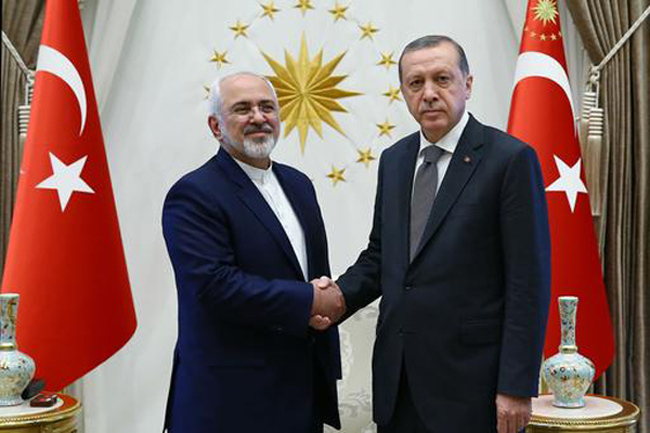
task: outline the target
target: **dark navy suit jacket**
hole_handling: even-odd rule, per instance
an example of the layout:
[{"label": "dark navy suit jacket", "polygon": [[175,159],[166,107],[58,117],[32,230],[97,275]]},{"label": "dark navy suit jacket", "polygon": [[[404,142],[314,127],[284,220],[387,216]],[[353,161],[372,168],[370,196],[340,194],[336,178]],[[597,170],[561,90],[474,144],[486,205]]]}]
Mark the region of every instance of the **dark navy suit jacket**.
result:
[{"label": "dark navy suit jacket", "polygon": [[[341,375],[338,332],[335,327],[325,332],[313,332],[308,326],[313,294],[312,284],[306,282],[290,243],[279,221],[253,183],[227,152],[222,149],[201,167],[181,178],[169,191],[163,208],[163,232],[175,274],[178,294],[179,325],[165,425],[172,433],[257,432],[309,432],[314,417],[339,428],[336,381]],[[307,251],[309,280],[330,273],[325,229],[312,184],[304,174],[288,166],[274,162],[273,169],[303,228]]]},{"label": "dark navy suit jacket", "polygon": [[420,141],[419,132],[408,136],[383,152],[380,163],[373,224],[367,249],[339,280],[350,313],[382,295],[373,358],[373,397],[374,419],[379,424],[386,424],[393,414],[401,371],[404,366],[418,413],[431,431],[462,433],[496,431],[495,397],[497,392],[518,396],[536,396],[550,294],[550,240],[543,180],[536,154],[531,147],[500,131],[483,125],[470,116],[440,187],[418,251],[413,260],[409,262],[409,240],[410,202],[415,163]]}]

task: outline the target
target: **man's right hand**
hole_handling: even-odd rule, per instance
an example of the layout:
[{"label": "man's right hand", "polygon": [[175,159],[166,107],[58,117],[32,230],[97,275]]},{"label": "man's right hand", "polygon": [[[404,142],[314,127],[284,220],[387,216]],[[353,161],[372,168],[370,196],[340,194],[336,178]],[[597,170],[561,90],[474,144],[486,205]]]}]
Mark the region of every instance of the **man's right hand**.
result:
[{"label": "man's right hand", "polygon": [[310,326],[316,329],[321,330],[327,329],[331,325],[339,320],[346,310],[345,301],[339,287],[334,281],[327,277],[322,277],[311,281],[313,287],[314,293],[311,313]]}]

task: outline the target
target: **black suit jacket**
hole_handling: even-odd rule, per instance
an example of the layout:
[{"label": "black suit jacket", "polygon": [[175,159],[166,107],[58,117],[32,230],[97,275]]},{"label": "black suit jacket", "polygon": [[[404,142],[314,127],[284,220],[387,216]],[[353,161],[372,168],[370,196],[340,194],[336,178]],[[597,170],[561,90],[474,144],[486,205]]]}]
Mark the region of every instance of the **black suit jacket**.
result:
[{"label": "black suit jacket", "polygon": [[[312,285],[306,282],[289,240],[277,218],[253,183],[227,152],[222,149],[212,159],[177,182],[168,193],[163,210],[163,232],[175,274],[178,293],[179,325],[167,411],[166,425],[171,433],[254,432],[310,432],[314,418],[339,428],[336,381],[340,376],[339,334],[334,326],[325,332],[312,332],[308,325],[313,295]],[[288,166],[274,162],[273,169],[303,228],[307,250],[309,279],[330,274],[325,229],[312,184],[304,174]]]},{"label": "black suit jacket", "polygon": [[532,148],[503,132],[483,125],[470,116],[440,187],[418,251],[409,263],[409,231],[411,190],[420,137],[418,132],[406,137],[383,152],[380,162],[373,225],[367,248],[339,280],[350,314],[382,295],[373,358],[373,397],[374,419],[380,425],[389,422],[394,408],[403,363],[418,413],[430,429],[437,432],[491,432],[496,428],[495,402],[496,392],[519,396],[536,396],[550,294],[550,240],[543,180],[536,154]]}]

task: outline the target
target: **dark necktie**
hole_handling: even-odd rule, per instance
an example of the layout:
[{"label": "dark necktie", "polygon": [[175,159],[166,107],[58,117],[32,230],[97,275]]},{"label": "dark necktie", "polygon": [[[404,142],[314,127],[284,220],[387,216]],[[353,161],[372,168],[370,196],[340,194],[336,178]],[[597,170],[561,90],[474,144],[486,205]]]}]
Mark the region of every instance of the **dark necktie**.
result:
[{"label": "dark necktie", "polygon": [[434,145],[426,146],[422,151],[424,157],[424,161],[420,166],[415,177],[411,205],[410,232],[410,260],[412,260],[419,244],[428,220],[433,204],[435,198],[438,181],[438,177],[437,162],[444,151],[440,148]]}]

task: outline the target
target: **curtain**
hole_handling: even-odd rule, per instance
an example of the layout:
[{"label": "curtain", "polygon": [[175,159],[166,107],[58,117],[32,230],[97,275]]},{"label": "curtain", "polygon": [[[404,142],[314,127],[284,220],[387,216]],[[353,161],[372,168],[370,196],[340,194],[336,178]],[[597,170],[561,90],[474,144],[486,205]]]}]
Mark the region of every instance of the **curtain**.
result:
[{"label": "curtain", "polygon": [[86,38],[95,89],[95,94],[100,115],[107,99],[123,49],[129,46],[127,39],[128,30],[132,24],[131,19],[138,0],[121,0],[117,2],[102,0],[86,1],[81,12],[87,37]]},{"label": "curtain", "polygon": [[[25,102],[25,92],[26,78],[10,53],[3,43],[2,48],[2,58],[1,93],[2,103],[1,126],[0,173],[0,274],[2,276],[17,183],[22,152],[19,136],[17,113],[17,107]],[[44,5],[44,0],[5,0],[2,4],[2,29],[11,41],[28,67],[34,70],[42,29]]]},{"label": "curtain", "polygon": [[[650,298],[647,292],[650,281],[650,96],[648,80],[650,76],[650,21],[646,21],[634,35],[601,71],[600,90],[600,102],[605,111],[605,126],[600,173],[603,190],[603,215],[597,226],[598,233],[603,249],[603,266],[616,340],[616,352],[614,361],[604,378],[596,386],[596,392],[621,397],[634,402],[642,408],[639,431],[650,432],[650,418],[647,412],[650,402],[650,340]],[[592,62],[597,65],[650,4],[650,0],[580,0],[567,3]]]}]

